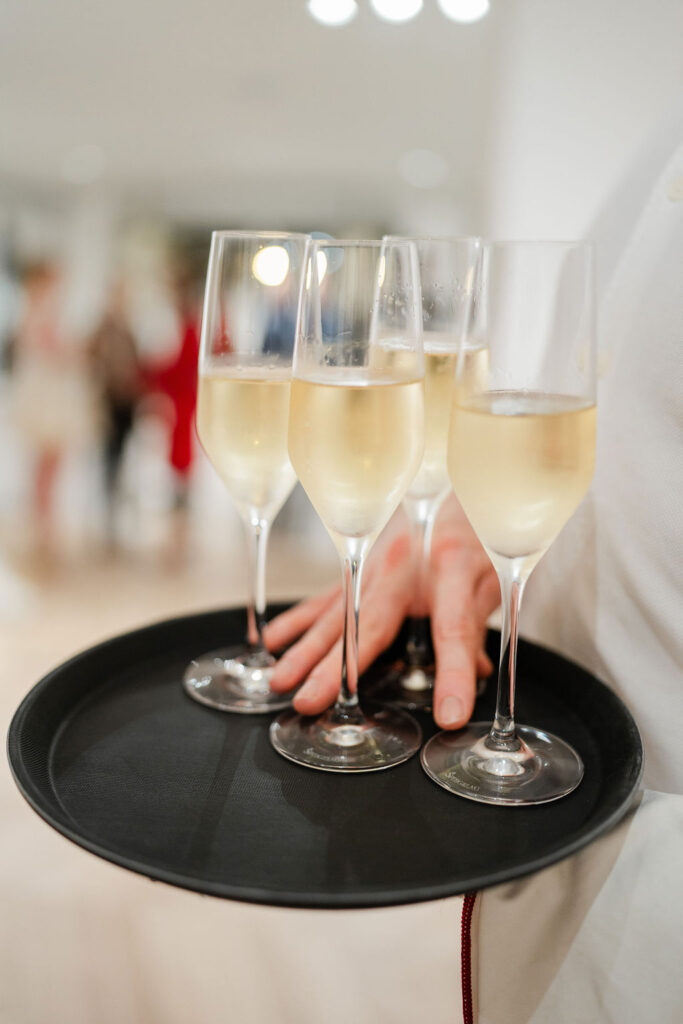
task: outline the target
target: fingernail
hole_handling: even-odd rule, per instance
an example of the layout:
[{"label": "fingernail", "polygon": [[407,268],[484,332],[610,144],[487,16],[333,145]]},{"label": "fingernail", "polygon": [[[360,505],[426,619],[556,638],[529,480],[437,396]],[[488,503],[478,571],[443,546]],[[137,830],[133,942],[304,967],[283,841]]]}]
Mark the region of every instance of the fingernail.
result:
[{"label": "fingernail", "polygon": [[447,727],[455,725],[462,721],[465,715],[465,710],[463,702],[459,698],[452,696],[448,696],[440,703],[438,716],[439,722],[443,727]]}]

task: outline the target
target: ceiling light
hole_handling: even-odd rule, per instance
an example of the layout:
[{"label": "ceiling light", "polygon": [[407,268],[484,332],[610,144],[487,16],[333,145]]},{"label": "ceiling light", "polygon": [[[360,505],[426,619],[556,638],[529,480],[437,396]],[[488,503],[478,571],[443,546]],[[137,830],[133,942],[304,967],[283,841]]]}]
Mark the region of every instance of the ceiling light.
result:
[{"label": "ceiling light", "polygon": [[370,0],[371,5],[376,14],[384,20],[397,23],[407,21],[413,18],[422,10],[423,4],[423,0]]},{"label": "ceiling light", "polygon": [[310,15],[321,24],[328,26],[341,26],[350,22],[356,15],[358,11],[358,5],[356,0],[308,0],[307,8]]},{"label": "ceiling light", "polygon": [[100,146],[92,144],[83,144],[74,147],[65,154],[61,162],[61,172],[64,179],[73,184],[91,184],[103,175],[105,164],[105,155],[103,150]]},{"label": "ceiling light", "polygon": [[463,23],[472,23],[481,19],[489,12],[490,6],[489,0],[437,0],[437,5],[445,16],[452,20]]},{"label": "ceiling light", "polygon": [[259,282],[270,287],[275,287],[281,285],[287,276],[289,269],[289,256],[284,246],[272,245],[260,249],[252,259],[252,273]]},{"label": "ceiling light", "polygon": [[449,168],[445,159],[435,152],[425,149],[415,149],[406,153],[400,158],[398,166],[399,173],[405,181],[416,188],[425,189],[435,188],[444,183],[448,178]]}]

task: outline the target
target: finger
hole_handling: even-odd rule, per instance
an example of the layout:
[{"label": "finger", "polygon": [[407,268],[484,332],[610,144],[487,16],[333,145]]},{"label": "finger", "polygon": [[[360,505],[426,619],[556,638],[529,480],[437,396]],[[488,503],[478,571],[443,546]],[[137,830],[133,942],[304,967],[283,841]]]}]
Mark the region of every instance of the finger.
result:
[{"label": "finger", "polygon": [[483,649],[477,654],[476,665],[476,674],[478,679],[484,679],[491,675],[494,670],[494,664]]},{"label": "finger", "polygon": [[276,664],[270,678],[269,685],[275,692],[283,692],[291,689],[306,678],[316,665],[325,657],[332,646],[340,636],[343,628],[343,610],[341,597],[338,597],[306,632],[302,638],[286,651]]},{"label": "finger", "polygon": [[342,654],[342,640],[338,639],[326,655],[314,668],[293,700],[293,707],[300,713],[306,715],[315,715],[321,713],[333,704],[339,695],[341,680]]},{"label": "finger", "polygon": [[481,629],[481,648],[477,656],[476,673],[479,679],[488,677],[494,670],[494,665],[485,650],[485,645],[487,630],[487,622],[490,615],[500,605],[500,590],[498,578],[492,566],[485,570],[476,587],[475,606]]},{"label": "finger", "polygon": [[476,586],[475,600],[478,614],[486,620],[491,614],[500,604],[500,587],[498,578],[496,573],[489,561],[482,574]]},{"label": "finger", "polygon": [[[264,628],[264,639],[268,650],[275,651],[281,649],[303,634],[336,599],[341,599],[342,589],[338,585],[321,594],[300,602],[291,608],[272,619]],[[364,586],[368,585],[375,576],[375,565],[370,560],[364,572]]]},{"label": "finger", "polygon": [[333,602],[341,597],[341,590],[338,586],[321,594],[301,602],[277,616],[265,626],[264,639],[269,650],[274,651],[281,649],[305,632]]},{"label": "finger", "polygon": [[475,699],[477,662],[482,643],[482,627],[485,622],[476,600],[478,585],[491,564],[481,550],[468,547],[444,549],[438,562],[433,598],[432,627],[437,667],[435,685],[435,720],[441,728],[452,729],[464,725],[471,715]]},{"label": "finger", "polygon": [[400,629],[410,605],[412,598],[411,575],[405,573],[402,569],[377,580],[376,585],[369,590],[361,608],[359,635],[359,672],[361,675],[394,640]]},{"label": "finger", "polygon": [[[382,576],[377,576],[374,584],[364,593],[360,617],[358,666],[361,675],[381,652],[393,641],[401,626],[412,596],[410,585],[411,565],[398,560],[391,564],[391,569]],[[294,706],[301,714],[318,714],[331,705],[337,698],[340,688],[342,664],[342,643],[341,638],[314,668],[294,699]]]}]

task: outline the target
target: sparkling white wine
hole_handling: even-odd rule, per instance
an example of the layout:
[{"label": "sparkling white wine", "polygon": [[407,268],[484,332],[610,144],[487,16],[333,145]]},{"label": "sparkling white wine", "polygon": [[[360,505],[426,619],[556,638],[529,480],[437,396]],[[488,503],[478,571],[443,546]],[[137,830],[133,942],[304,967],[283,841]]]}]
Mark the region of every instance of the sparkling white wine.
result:
[{"label": "sparkling white wine", "polygon": [[241,513],[247,516],[256,512],[273,517],[293,489],[296,478],[288,457],[287,434],[290,388],[289,369],[246,368],[211,373],[200,377],[197,413],[198,434],[203,447]]},{"label": "sparkling white wine", "polygon": [[533,565],[550,545],[575,510],[590,484],[594,467],[596,416],[595,406],[579,398],[540,393],[498,391],[455,402],[451,416],[448,451],[449,475],[457,496],[480,539],[492,555],[530,559]]},{"label": "sparkling white wine", "polygon": [[459,393],[483,392],[486,388],[488,369],[488,348],[465,348],[459,378],[456,385],[456,369],[458,361],[457,344],[451,339],[435,339],[426,334],[425,339],[424,364],[425,445],[422,464],[408,492],[408,497],[415,499],[436,498],[448,491],[450,487],[447,464],[447,448],[450,414],[455,390]]},{"label": "sparkling white wine", "polygon": [[292,383],[289,429],[289,448],[291,460],[301,482],[322,520],[338,546],[342,548],[344,538],[375,537],[385,525],[404,495],[419,466],[423,451],[423,405],[421,381],[387,383],[372,377],[369,382],[357,380],[357,370],[339,371],[339,383],[326,383],[294,379]]}]

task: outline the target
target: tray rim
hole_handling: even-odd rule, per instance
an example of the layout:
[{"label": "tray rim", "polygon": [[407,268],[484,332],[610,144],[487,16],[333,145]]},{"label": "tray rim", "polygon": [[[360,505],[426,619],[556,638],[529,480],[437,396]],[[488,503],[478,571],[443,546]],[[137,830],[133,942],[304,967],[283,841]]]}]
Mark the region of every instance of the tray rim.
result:
[{"label": "tray rim", "polygon": [[[56,831],[79,847],[109,863],[147,878],[200,894],[247,903],[293,909],[316,910],[348,910],[401,906],[446,899],[493,887],[531,875],[571,856],[611,830],[637,801],[643,772],[644,752],[639,729],[629,709],[613,689],[582,666],[549,647],[521,638],[521,644],[562,660],[590,677],[592,684],[603,691],[603,697],[617,705],[632,737],[636,755],[623,779],[624,796],[604,820],[591,826],[589,837],[582,829],[570,842],[514,867],[472,876],[462,888],[454,888],[452,883],[416,887],[409,891],[389,889],[364,895],[357,893],[316,893],[314,903],[309,892],[289,890],[280,892],[258,887],[232,886],[226,882],[197,878],[141,861],[134,856],[119,855],[75,829],[43,805],[41,792],[25,763],[21,746],[22,731],[34,703],[55,679],[88,655],[102,652],[125,639],[131,640],[162,627],[167,627],[212,615],[244,611],[244,605],[229,605],[153,621],[129,631],[111,636],[78,652],[52,669],[30,688],[13,714],[7,734],[6,752],[12,776],[22,796],[39,817]],[[268,610],[277,613],[295,602],[273,602]],[[66,717],[53,731],[51,745],[67,721]],[[73,711],[92,696],[87,694],[74,704]],[[517,808],[501,808],[501,814],[514,814]],[[54,791],[55,801],[59,804],[58,794]],[[254,724],[263,724],[261,717]]]}]

